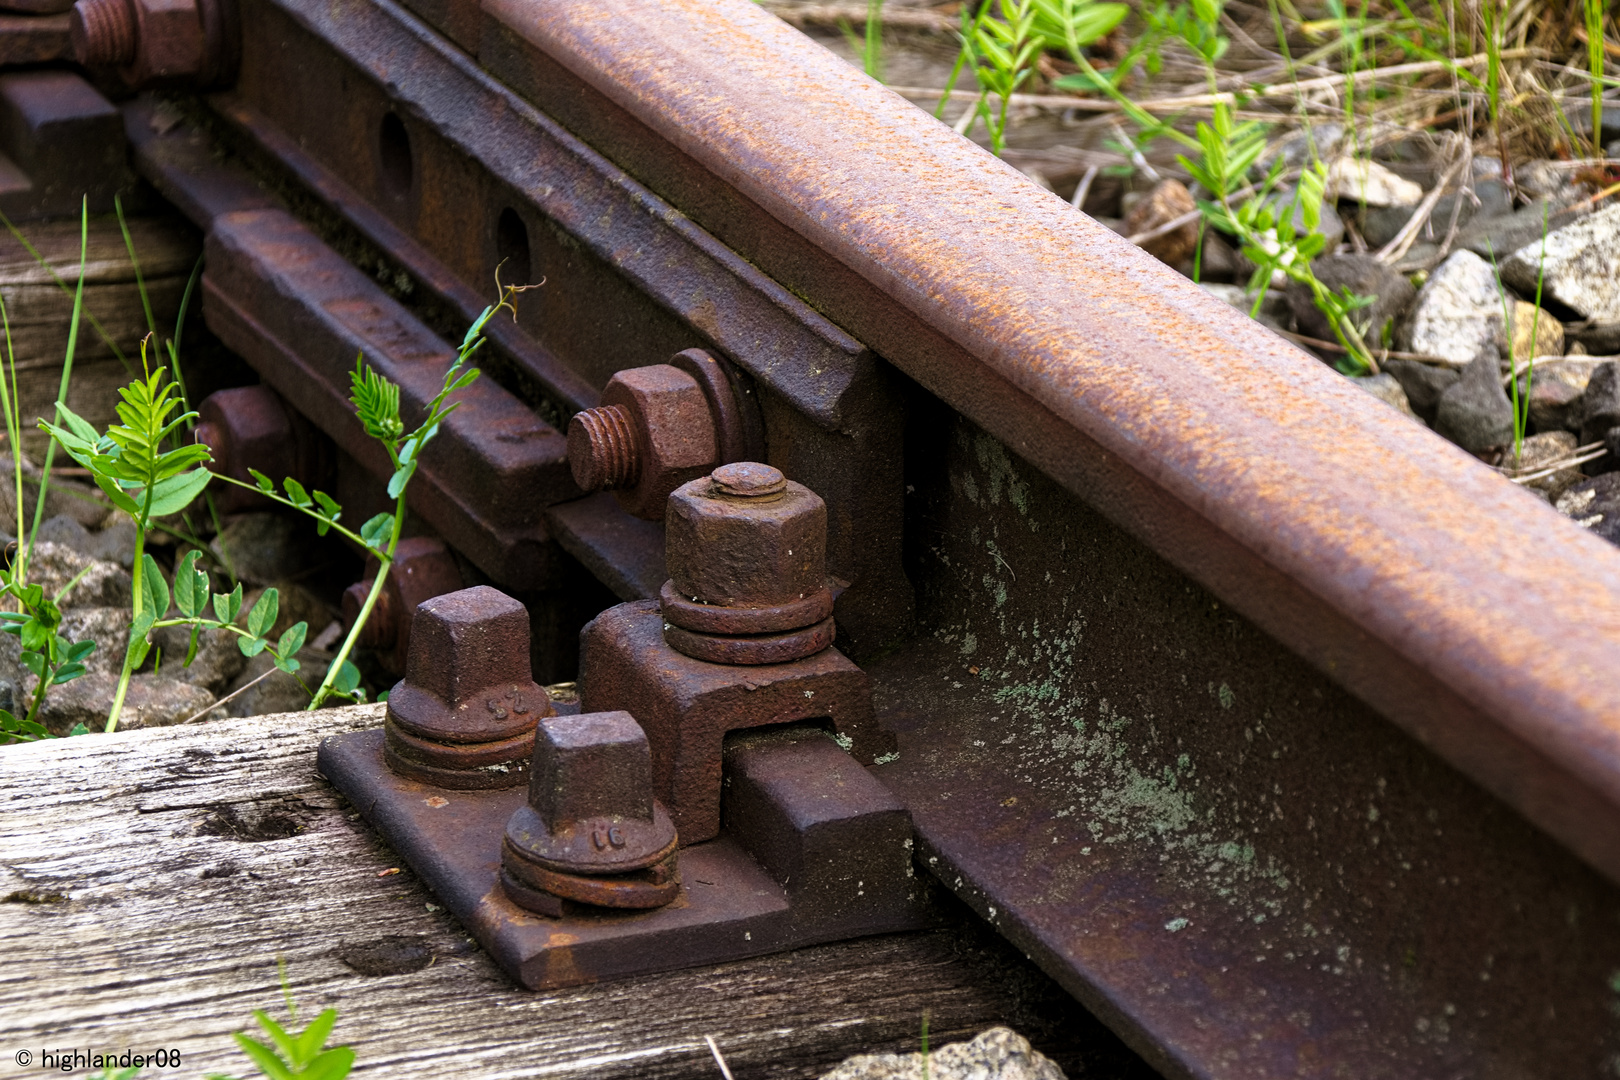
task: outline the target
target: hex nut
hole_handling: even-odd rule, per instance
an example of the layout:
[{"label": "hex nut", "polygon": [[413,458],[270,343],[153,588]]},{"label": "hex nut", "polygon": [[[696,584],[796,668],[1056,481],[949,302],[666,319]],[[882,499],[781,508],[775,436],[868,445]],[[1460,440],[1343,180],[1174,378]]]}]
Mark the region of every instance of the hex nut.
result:
[{"label": "hex nut", "polygon": [[774,607],[808,599],[826,588],[825,554],[827,523],[826,505],[818,495],[797,482],[785,481],[777,492],[755,497],[729,493],[725,485],[708,476],[685,484],[670,494],[666,519],[666,566],[677,595],[700,604],[730,607]]},{"label": "hex nut", "polygon": [[653,365],[616,372],[604,390],[599,407],[576,416],[569,425],[569,453],[576,481],[588,489],[612,489],[625,511],[648,520],[662,520],[668,495],[679,486],[710,471],[719,459],[715,424],[703,388],[691,375],[670,365]]},{"label": "hex nut", "polygon": [[126,81],[138,86],[189,78],[202,73],[206,54],[206,37],[197,0],[132,0],[137,30],[138,44],[133,62],[123,74]]}]

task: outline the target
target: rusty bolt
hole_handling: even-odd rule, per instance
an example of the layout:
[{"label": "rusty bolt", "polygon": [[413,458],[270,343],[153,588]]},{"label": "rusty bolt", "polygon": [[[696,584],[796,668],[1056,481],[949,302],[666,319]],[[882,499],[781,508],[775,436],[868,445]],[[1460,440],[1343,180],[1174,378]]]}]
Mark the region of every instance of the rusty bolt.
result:
[{"label": "rusty bolt", "polygon": [[617,908],[660,907],[678,896],[679,882],[675,874],[676,830],[665,808],[651,796],[652,768],[648,739],[631,714],[621,711],[548,718],[538,724],[527,801],[508,821],[503,847],[503,866],[508,894],[525,907],[557,915],[557,899]]},{"label": "rusty bolt", "polygon": [[687,483],[670,495],[666,520],[666,563],[670,578],[660,593],[661,607],[667,623],[666,642],[689,656],[718,663],[757,664],[786,662],[821,651],[833,643],[832,596],[826,585],[825,558],[827,515],[823,499],[768,465],[746,462],[722,466],[707,477]]},{"label": "rusty bolt", "polygon": [[[208,446],[214,459],[213,470],[247,484],[255,483],[249,470],[254,469],[279,482],[288,475],[308,488],[326,484],[332,461],[329,440],[292,409],[273,390],[262,385],[217,391],[198,405],[199,420],[192,433],[195,442]],[[220,485],[215,494],[216,506],[224,514],[268,503],[251,491]]]},{"label": "rusty bolt", "polygon": [[227,21],[220,0],[78,0],[70,15],[69,31],[74,60],[87,67],[116,67],[123,81],[135,87],[191,81],[212,84],[220,79],[231,62],[227,55],[234,51],[225,28]]},{"label": "rusty bolt", "polygon": [[137,30],[134,9],[128,0],[79,0],[72,9],[70,17],[70,41],[75,61],[87,67],[126,66],[134,62],[137,46]]},{"label": "rusty bolt", "polygon": [[[452,554],[440,539],[429,537],[409,537],[401,540],[395,552],[393,565],[357,643],[366,648],[377,650],[383,666],[396,676],[406,670],[410,653],[412,619],[420,604],[435,597],[460,590],[463,586],[460,570]],[[353,626],[374,582],[379,566],[374,558],[368,561],[367,577],[345,590],[342,599],[342,613],[345,632]]]},{"label": "rusty bolt", "polygon": [[529,659],[529,619],[523,605],[495,589],[481,586],[436,597],[419,605],[414,616],[406,677],[390,692],[385,727],[385,757],[391,769],[403,776],[449,788],[484,789],[515,787],[526,781],[537,722],[555,713],[544,690],[532,681]]},{"label": "rusty bolt", "polygon": [[707,398],[696,378],[670,365],[656,365],[617,372],[604,390],[600,407],[577,414],[569,423],[568,440],[570,463],[576,482],[586,490],[613,489],[623,507],[634,515],[652,520],[661,519],[669,493],[685,482],[709,471],[717,462],[718,446]]}]

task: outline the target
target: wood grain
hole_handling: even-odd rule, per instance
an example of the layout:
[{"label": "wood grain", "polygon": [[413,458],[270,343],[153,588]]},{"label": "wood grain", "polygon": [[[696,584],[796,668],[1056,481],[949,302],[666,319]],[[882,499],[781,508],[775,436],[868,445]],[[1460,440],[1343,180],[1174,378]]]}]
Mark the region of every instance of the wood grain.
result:
[{"label": "wood grain", "polygon": [[356,1076],[717,1077],[702,1036],[715,1036],[738,1079],[814,1076],[851,1053],[915,1048],[921,1014],[930,1011],[935,1045],[1007,1021],[1018,1027],[1076,1076],[1150,1076],[1100,1025],[1000,942],[969,922],[952,930],[855,941],[720,966],[547,993],[517,990],[446,915],[409,871],[379,877],[398,862],[314,770],[314,747],[325,734],[380,724],[380,708],[371,706],[66,739],[0,749],[0,1008],[0,1060],[23,1048],[180,1049],[183,1067],[148,1071],[147,1077],[250,1071],[229,1038],[260,1008],[281,1015],[276,958],[284,958],[294,995],[303,1009],[338,1008],[337,1038],[357,1050]]},{"label": "wood grain", "polygon": [[[0,300],[4,301],[22,406],[24,446],[33,459],[41,458],[47,437],[36,429],[34,419],[54,415],[74,298],[52,279],[51,272],[71,286],[77,282],[80,257],[80,226],[78,221],[46,221],[19,227],[51,270],[42,267],[15,236],[0,230]],[[83,310],[100,324],[99,330],[86,318],[80,326],[68,405],[100,430],[115,420],[116,391],[140,371],[139,346],[148,329],[145,310],[118,220],[97,219],[90,222],[87,240]],[[129,220],[128,224],[156,325],[164,336],[172,336],[183,293],[201,249],[195,232],[186,225],[152,217]],[[122,364],[102,334],[115,343],[132,368]]]}]

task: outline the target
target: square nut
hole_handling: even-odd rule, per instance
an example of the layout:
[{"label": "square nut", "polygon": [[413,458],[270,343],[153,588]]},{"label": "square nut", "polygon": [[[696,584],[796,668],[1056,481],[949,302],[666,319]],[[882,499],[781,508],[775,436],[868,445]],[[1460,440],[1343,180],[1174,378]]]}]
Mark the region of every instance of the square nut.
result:
[{"label": "square nut", "polygon": [[628,512],[655,521],[664,515],[665,502],[673,489],[711,470],[717,462],[717,441],[708,401],[699,383],[690,375],[670,365],[653,365],[616,372],[603,391],[602,406],[621,405],[630,412],[637,437],[638,476],[633,488],[616,492]]},{"label": "square nut", "polygon": [[666,519],[666,566],[677,594],[700,603],[733,607],[767,607],[795,602],[825,587],[826,505],[821,498],[804,486],[788,480],[778,493],[757,497],[729,495],[709,477],[685,484],[670,495]]}]

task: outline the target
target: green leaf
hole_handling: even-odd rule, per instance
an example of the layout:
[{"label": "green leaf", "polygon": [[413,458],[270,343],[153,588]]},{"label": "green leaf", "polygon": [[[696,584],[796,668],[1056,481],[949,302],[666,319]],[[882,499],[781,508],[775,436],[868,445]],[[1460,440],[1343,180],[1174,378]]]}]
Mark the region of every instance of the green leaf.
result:
[{"label": "green leaf", "polygon": [[22,652],[20,659],[24,666],[37,678],[45,678],[46,663],[44,654],[36,651]]},{"label": "green leaf", "polygon": [[170,476],[157,482],[153,487],[153,495],[150,512],[153,517],[163,517],[177,513],[186,508],[204,489],[213,477],[207,470],[199,469],[192,472]]},{"label": "green leaf", "polygon": [[388,496],[393,499],[398,499],[416,470],[417,463],[413,460],[392,474],[387,487]]},{"label": "green leaf", "polygon": [[360,673],[358,669],[352,662],[345,660],[340,667],[337,675],[333,681],[333,689],[342,694],[352,695],[359,686],[360,682]]},{"label": "green leaf", "polygon": [[188,669],[194,661],[198,651],[200,640],[200,626],[195,623],[191,625],[187,649],[182,664],[182,668]]},{"label": "green leaf", "polygon": [[291,477],[286,477],[283,482],[283,486],[290,501],[300,508],[311,506],[311,500],[305,488],[295,479]]},{"label": "green leaf", "polygon": [[155,620],[162,618],[167,614],[171,601],[169,589],[156,562],[150,554],[144,554],[142,558],[142,585],[144,596],[144,604],[151,612]]},{"label": "green leaf", "polygon": [[278,590],[274,588],[267,588],[248,614],[247,630],[256,637],[263,637],[275,623],[279,606],[279,597]]},{"label": "green leaf", "polygon": [[58,668],[51,681],[51,685],[59,685],[73,680],[83,675],[86,670],[84,664],[74,663],[68,663]]},{"label": "green leaf", "polygon": [[340,517],[342,511],[340,505],[328,495],[316,489],[313,493],[313,498],[315,502],[330,520],[335,521]]},{"label": "green leaf", "polygon": [[353,1066],[355,1055],[350,1047],[337,1047],[326,1051],[317,1057],[301,1074],[304,1080],[340,1080],[347,1077]]},{"label": "green leaf", "polygon": [[303,1065],[316,1059],[332,1030],[338,1017],[335,1008],[328,1008],[321,1013],[303,1032],[296,1037],[294,1051],[288,1055],[296,1064]]},{"label": "green leaf", "polygon": [[196,568],[202,553],[194,548],[186,554],[174,572],[174,602],[179,611],[189,619],[201,616],[208,603],[210,582],[206,573]]},{"label": "green leaf", "polygon": [[22,649],[43,654],[49,649],[54,635],[51,627],[37,618],[33,618],[23,625],[21,637]]},{"label": "green leaf", "polygon": [[239,582],[231,594],[215,594],[213,598],[213,606],[217,621],[228,625],[234,623],[241,609],[243,602],[243,587]]},{"label": "green leaf", "polygon": [[379,552],[385,551],[388,539],[394,527],[394,516],[389,513],[381,513],[368,520],[361,528],[360,537],[367,546]]},{"label": "green leaf", "polygon": [[283,657],[291,656],[303,647],[307,631],[307,622],[300,621],[287,630],[281,637],[277,645],[276,652]]},{"label": "green leaf", "polygon": [[250,638],[246,637],[237,637],[237,645],[243,655],[250,658],[264,651],[268,646],[268,642],[265,638],[259,637]]},{"label": "green leaf", "polygon": [[93,640],[86,640],[71,645],[63,654],[66,662],[80,662],[93,653],[98,648],[98,643]]},{"label": "green leaf", "polygon": [[298,1052],[297,1040],[262,1010],[256,1010],[252,1013],[255,1019],[271,1038],[279,1057],[292,1067],[297,1069],[307,1061]]},{"label": "green leaf", "polygon": [[150,631],[150,621],[143,628],[139,627],[142,619],[136,619],[136,627],[139,631],[138,635],[132,638],[129,648],[130,664],[132,670],[140,667],[152,647],[150,642],[143,636]]},{"label": "green leaf", "polygon": [[82,722],[78,722],[71,728],[67,735],[71,737],[91,734],[88,726]]},{"label": "green leaf", "polygon": [[269,1047],[241,1033],[237,1033],[233,1036],[240,1048],[269,1080],[297,1080],[296,1076]]},{"label": "green leaf", "polygon": [[249,468],[248,470],[259,490],[265,493],[273,494],[275,489],[273,481],[266,475],[254,469]]}]

